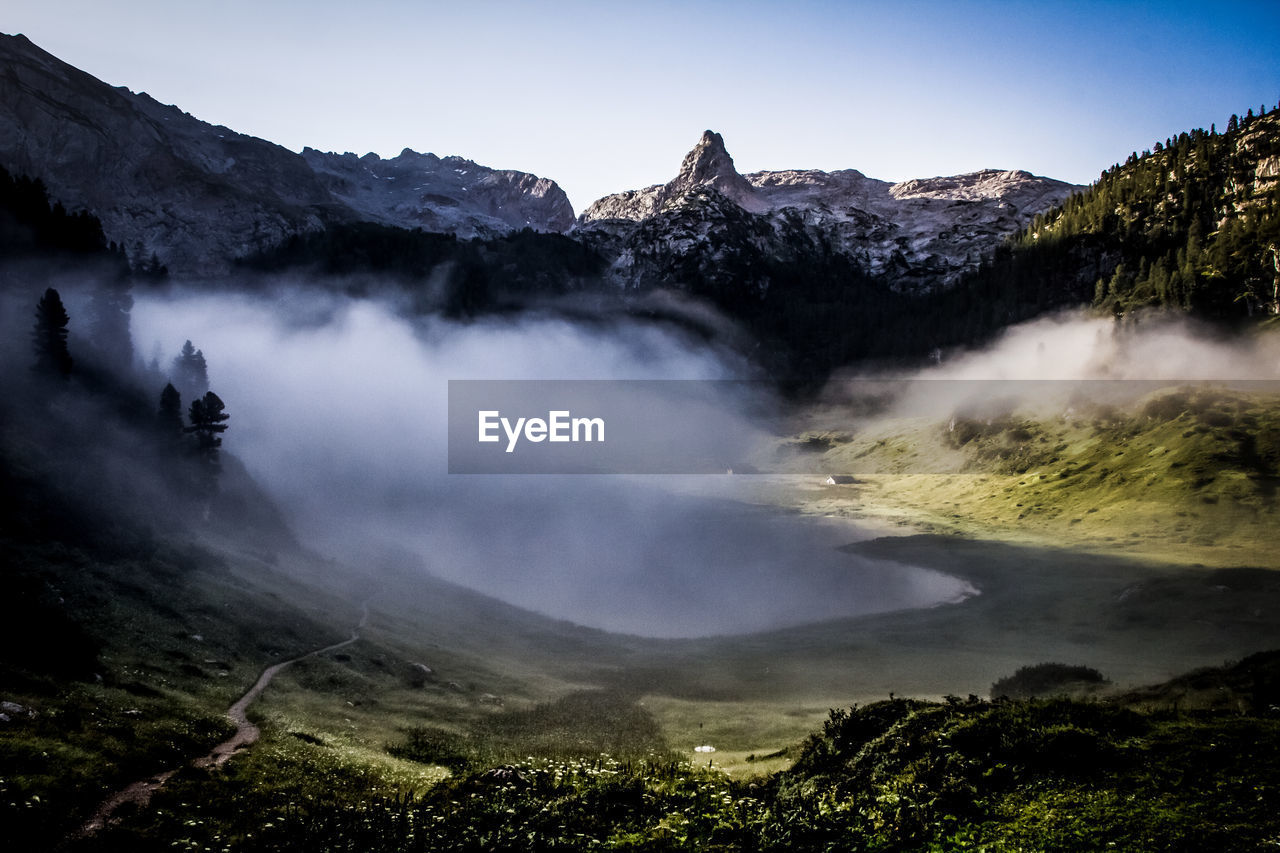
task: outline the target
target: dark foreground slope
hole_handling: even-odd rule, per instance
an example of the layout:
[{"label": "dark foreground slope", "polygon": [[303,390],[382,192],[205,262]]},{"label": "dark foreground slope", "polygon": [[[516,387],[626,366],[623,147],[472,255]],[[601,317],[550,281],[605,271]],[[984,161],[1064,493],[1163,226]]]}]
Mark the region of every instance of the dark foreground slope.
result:
[{"label": "dark foreground slope", "polygon": [[1130,698],[1099,703],[1057,699],[990,702],[952,697],[941,703],[898,699],[832,712],[821,730],[793,749],[794,767],[768,778],[736,782],[714,769],[676,763],[656,752],[644,758],[529,758],[457,776],[427,792],[368,793],[348,768],[329,766],[323,789],[312,780],[271,778],[273,767],[255,755],[217,788],[195,773],[186,775],[164,794],[154,813],[85,845],[85,849],[222,849],[274,851],[533,850],[556,849],[797,850],[1094,850],[1256,850],[1274,842],[1280,832],[1280,726],[1272,705],[1279,668],[1274,652],[1200,678],[1237,683],[1231,711],[1151,710]]}]

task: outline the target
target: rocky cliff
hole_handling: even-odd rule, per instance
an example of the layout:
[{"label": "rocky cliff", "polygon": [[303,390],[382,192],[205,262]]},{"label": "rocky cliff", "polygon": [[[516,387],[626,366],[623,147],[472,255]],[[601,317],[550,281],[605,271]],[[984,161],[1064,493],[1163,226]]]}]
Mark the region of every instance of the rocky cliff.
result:
[{"label": "rocky cliff", "polygon": [[498,234],[521,228],[559,232],[572,224],[573,214],[566,196],[554,182],[524,173],[494,170],[457,158],[405,152],[393,159],[325,154],[308,149],[302,156],[275,144],[204,122],[142,94],[110,86],[46,53],[21,35],[0,37],[0,164],[12,172],[43,178],[52,196],[69,208],[90,210],[101,220],[108,240],[121,244],[135,261],[155,254],[176,273],[201,274],[224,272],[234,260],[274,245],[291,235],[321,229],[329,222],[368,219],[402,227],[454,232],[462,236]]},{"label": "rocky cliff", "polygon": [[[801,238],[853,259],[863,271],[911,291],[949,286],[973,268],[1006,236],[1025,227],[1035,214],[1057,205],[1080,187],[1020,171],[987,170],[958,176],[911,180],[895,184],[870,178],[857,171],[789,170],[738,174],[719,134],[707,131],[684,159],[679,174],[669,183],[608,196],[591,204],[578,220],[577,233],[613,250],[613,275],[629,285],[653,273],[652,260],[664,254],[717,253],[718,249],[689,230],[689,207],[697,207],[709,216],[698,230],[705,239],[745,239],[758,244]],[[741,209],[752,235],[730,235],[711,221],[722,202]]]},{"label": "rocky cliff", "polygon": [[301,154],[333,198],[365,219],[399,227],[419,227],[432,232],[453,232],[464,237],[502,232],[529,227],[535,230],[564,232],[574,224],[574,213],[566,195],[554,181],[517,171],[492,169],[457,156],[439,157],[431,153],[421,154],[406,148],[395,158],[383,159],[372,153],[364,155],[323,153],[307,147]]}]

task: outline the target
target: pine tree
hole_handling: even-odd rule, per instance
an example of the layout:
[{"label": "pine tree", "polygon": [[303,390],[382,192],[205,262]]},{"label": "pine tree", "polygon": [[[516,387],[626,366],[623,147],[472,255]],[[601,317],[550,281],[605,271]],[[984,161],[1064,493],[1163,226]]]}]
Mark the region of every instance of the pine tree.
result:
[{"label": "pine tree", "polygon": [[106,361],[119,369],[129,369],[133,364],[133,346],[130,331],[130,312],[134,304],[129,281],[123,277],[101,283],[95,290],[91,298],[89,323],[91,340]]},{"label": "pine tree", "polygon": [[216,463],[218,449],[222,442],[220,435],[228,429],[224,422],[230,417],[224,410],[225,404],[217,395],[210,391],[202,397],[193,401],[187,413],[191,425],[184,428],[185,432],[194,434],[196,441],[196,450]]},{"label": "pine tree", "polygon": [[36,322],[33,328],[33,341],[36,359],[34,367],[37,372],[69,379],[73,363],[67,345],[69,316],[56,289],[48,288],[37,305]]},{"label": "pine tree", "polygon": [[184,432],[180,394],[170,382],[161,392],[157,414],[157,425],[160,432],[163,436],[176,438],[181,436]]},{"label": "pine tree", "polygon": [[206,362],[201,350],[195,349],[191,341],[187,340],[184,344],[180,355],[174,359],[172,375],[176,387],[184,394],[194,397],[198,397],[208,391],[208,379]]},{"label": "pine tree", "polygon": [[205,472],[205,487],[211,495],[217,490],[217,478],[220,471],[219,450],[222,443],[221,434],[227,430],[225,422],[230,417],[224,410],[224,402],[210,390],[202,397],[193,401],[189,407],[188,416],[191,425],[184,428],[184,432],[193,434],[195,439],[194,451]]}]

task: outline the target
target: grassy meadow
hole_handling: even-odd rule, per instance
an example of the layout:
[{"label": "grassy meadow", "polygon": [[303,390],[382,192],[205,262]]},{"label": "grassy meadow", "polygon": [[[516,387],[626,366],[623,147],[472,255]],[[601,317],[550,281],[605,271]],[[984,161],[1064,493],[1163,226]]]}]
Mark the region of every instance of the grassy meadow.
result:
[{"label": "grassy meadow", "polygon": [[[1164,391],[1121,408],[1046,417],[1019,416],[804,429],[780,443],[785,473],[735,479],[740,499],[790,512],[850,518],[884,535],[851,534],[848,552],[964,578],[977,593],[955,603],[745,635],[669,641],[611,634],[524,611],[389,560],[353,570],[286,542],[245,550],[227,530],[146,538],[112,527],[74,546],[48,546],[8,532],[4,547],[13,583],[39,592],[31,643],[56,643],[65,672],[10,650],[0,698],[23,708],[0,728],[0,822],[21,849],[122,850],[747,849],[1203,849],[1254,849],[1280,838],[1280,781],[1273,776],[1280,662],[1254,653],[1280,648],[1280,581],[1270,549],[1280,413],[1275,397],[1198,389]],[[357,641],[285,668],[248,712],[263,737],[220,769],[189,766],[230,732],[224,709],[270,664],[348,637],[366,601],[370,616]],[[991,685],[1025,667],[1050,660],[1097,669],[1104,681],[1047,690],[1068,698],[1000,700]],[[171,768],[179,771],[143,809],[125,805],[105,831],[85,838],[75,832],[103,798],[128,783]],[[858,471],[850,485],[822,485],[826,472]]]}]

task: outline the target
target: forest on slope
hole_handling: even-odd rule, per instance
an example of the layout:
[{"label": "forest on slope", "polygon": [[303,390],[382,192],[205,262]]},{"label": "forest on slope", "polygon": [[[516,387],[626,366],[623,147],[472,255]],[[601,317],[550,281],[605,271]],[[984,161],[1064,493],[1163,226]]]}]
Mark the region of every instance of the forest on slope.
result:
[{"label": "forest on slope", "polygon": [[1096,183],[1061,206],[1039,216],[975,274],[939,299],[931,311],[921,311],[922,333],[944,347],[963,345],[988,336],[1001,328],[1058,308],[1084,306],[1121,316],[1145,309],[1175,312],[1234,327],[1276,316],[1280,303],[1280,110],[1250,111],[1242,119],[1232,114],[1225,131],[1196,129],[1180,133],[1103,171]]},{"label": "forest on slope", "polygon": [[[1096,183],[1036,219],[955,287],[939,292],[907,292],[862,271],[846,257],[808,238],[798,225],[783,242],[786,250],[770,253],[773,237],[757,232],[737,206],[710,187],[692,196],[669,219],[690,233],[709,231],[706,246],[672,260],[666,286],[709,303],[748,330],[757,357],[773,375],[812,381],[838,367],[860,361],[911,363],[985,341],[1006,327],[1054,310],[1085,307],[1121,316],[1152,309],[1180,313],[1234,329],[1276,315],[1280,285],[1280,112],[1263,110],[1229,118],[1225,131],[1196,129],[1180,133],[1103,171]],[[506,312],[586,294],[630,300],[643,310],[642,293],[618,291],[608,283],[603,257],[593,245],[570,236],[524,232],[489,240],[457,241],[451,237],[366,225],[335,225],[327,231],[301,237],[246,261],[247,268],[278,273],[303,270],[328,275],[384,274],[395,277],[423,310],[442,309],[456,317]]]}]

